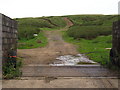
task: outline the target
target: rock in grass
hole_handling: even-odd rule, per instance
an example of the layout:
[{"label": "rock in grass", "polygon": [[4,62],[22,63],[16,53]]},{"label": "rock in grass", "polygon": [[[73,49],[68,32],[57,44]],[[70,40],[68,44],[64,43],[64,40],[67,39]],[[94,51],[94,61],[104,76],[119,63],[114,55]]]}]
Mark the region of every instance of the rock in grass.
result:
[{"label": "rock in grass", "polygon": [[37,40],[37,43],[42,43],[41,40]]}]

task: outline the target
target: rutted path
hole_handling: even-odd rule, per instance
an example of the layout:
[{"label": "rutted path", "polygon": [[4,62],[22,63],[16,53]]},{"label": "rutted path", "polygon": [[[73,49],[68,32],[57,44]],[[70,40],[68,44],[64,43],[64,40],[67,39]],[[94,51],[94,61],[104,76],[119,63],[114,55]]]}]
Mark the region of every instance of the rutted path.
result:
[{"label": "rutted path", "polygon": [[62,55],[75,55],[80,53],[76,51],[76,46],[73,45],[65,42],[62,38],[61,31],[66,30],[71,26],[73,25],[71,21],[69,19],[65,18],[63,19],[67,22],[67,26],[64,29],[51,31],[45,31],[45,33],[48,39],[48,43],[47,47],[42,48],[30,49],[24,49],[18,50],[18,54],[23,57],[24,57],[24,61],[25,67],[24,65],[22,69],[23,71],[23,76],[19,79],[21,80],[4,80],[3,83],[3,88],[118,88],[118,81],[117,74],[112,71],[109,70],[100,66],[99,64],[91,65],[70,66],[48,66],[48,64],[54,62],[56,58]]}]

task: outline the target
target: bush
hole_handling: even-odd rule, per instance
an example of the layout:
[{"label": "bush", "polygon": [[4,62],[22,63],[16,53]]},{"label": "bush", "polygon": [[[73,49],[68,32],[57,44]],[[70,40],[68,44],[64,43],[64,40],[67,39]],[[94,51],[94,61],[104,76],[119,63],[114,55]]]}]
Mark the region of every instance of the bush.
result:
[{"label": "bush", "polygon": [[28,39],[26,40],[31,39],[35,37],[32,35],[36,33],[37,35],[40,31],[40,29],[32,26],[22,26],[18,28],[19,32],[18,30],[18,37],[19,41],[21,39]]},{"label": "bush", "polygon": [[18,77],[22,75],[22,71],[21,73],[20,68],[22,65],[22,59],[21,58],[17,58],[17,61],[16,68],[13,67],[15,66],[10,63],[7,63],[3,65],[3,78],[6,79],[12,79],[16,77]]},{"label": "bush", "polygon": [[70,28],[67,32],[68,35],[75,38],[76,39],[83,38],[87,39],[91,39],[95,38],[100,35],[110,35],[112,31],[112,27],[106,26],[74,26]]}]

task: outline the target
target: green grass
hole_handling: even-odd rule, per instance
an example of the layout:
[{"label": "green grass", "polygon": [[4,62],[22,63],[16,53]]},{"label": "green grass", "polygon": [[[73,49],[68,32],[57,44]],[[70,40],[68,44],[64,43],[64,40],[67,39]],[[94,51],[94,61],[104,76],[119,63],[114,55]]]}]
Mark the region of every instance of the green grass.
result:
[{"label": "green grass", "polygon": [[107,65],[109,61],[109,50],[104,49],[106,48],[111,48],[112,44],[111,41],[112,43],[112,36],[111,35],[109,36],[100,36],[94,39],[90,40],[83,39],[77,40],[72,37],[69,37],[66,32],[63,32],[63,36],[64,40],[70,43],[72,43],[78,46],[78,48],[77,48],[80,53],[83,53],[87,55],[90,59],[95,61],[104,65]]},{"label": "green grass", "polygon": [[[38,36],[32,39],[27,40],[25,39],[19,40],[18,49],[28,49],[41,47],[45,47],[46,46],[48,42],[47,43],[47,38],[45,36],[43,31],[41,31],[38,35]],[[42,43],[39,43],[40,42]]]}]

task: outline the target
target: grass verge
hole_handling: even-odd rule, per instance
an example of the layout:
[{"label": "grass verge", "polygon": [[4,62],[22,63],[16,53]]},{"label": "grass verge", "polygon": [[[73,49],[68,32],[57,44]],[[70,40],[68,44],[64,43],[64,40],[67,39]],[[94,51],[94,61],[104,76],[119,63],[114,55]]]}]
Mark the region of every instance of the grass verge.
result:
[{"label": "grass verge", "polygon": [[98,36],[97,38],[90,40],[83,39],[77,40],[72,37],[69,37],[67,33],[65,31],[61,32],[63,33],[63,37],[65,41],[76,45],[79,47],[77,48],[80,53],[83,53],[87,55],[90,59],[95,61],[103,65],[107,65],[109,62],[109,50],[105,49],[107,48],[111,48],[112,44],[111,41],[112,43],[112,37],[111,35],[107,36]]},{"label": "grass verge", "polygon": [[25,39],[19,40],[18,49],[30,49],[35,48],[42,47],[46,46],[48,42],[47,43],[47,38],[45,36],[43,31],[41,31],[38,35],[37,37],[36,35],[36,37],[32,39],[26,40]]}]

